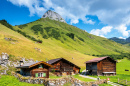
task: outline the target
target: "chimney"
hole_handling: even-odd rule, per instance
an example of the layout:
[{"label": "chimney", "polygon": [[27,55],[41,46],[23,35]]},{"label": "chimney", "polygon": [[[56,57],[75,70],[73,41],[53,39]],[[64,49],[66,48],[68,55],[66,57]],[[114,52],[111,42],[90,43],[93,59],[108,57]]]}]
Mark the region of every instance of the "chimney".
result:
[{"label": "chimney", "polygon": [[20,62],[20,66],[23,66],[23,61],[21,60]]}]

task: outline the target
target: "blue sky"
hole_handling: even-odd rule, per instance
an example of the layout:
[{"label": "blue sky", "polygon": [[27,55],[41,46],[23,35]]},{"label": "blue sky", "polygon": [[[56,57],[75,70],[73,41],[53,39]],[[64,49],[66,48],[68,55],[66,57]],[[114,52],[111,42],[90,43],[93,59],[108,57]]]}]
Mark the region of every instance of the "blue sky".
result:
[{"label": "blue sky", "polygon": [[46,11],[50,9],[58,13],[65,19],[67,23],[75,26],[81,29],[85,30],[90,33],[95,35],[108,38],[113,37],[126,38],[130,36],[130,5],[129,7],[130,1],[128,0],[85,0],[62,0],[63,1],[59,0],[0,0],[0,20],[3,19],[7,20],[11,25],[18,25],[28,23],[36,20],[42,17],[42,16]]}]

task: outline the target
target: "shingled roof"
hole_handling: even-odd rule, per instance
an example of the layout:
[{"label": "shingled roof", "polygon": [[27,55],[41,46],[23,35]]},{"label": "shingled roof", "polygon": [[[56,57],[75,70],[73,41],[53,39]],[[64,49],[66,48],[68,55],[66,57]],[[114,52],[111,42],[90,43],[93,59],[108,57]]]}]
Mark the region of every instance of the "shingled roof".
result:
[{"label": "shingled roof", "polygon": [[51,65],[43,61],[40,61],[36,62],[26,63],[21,66],[15,67],[18,68],[30,68],[37,65],[42,64],[40,63],[47,65],[49,67],[51,67]]},{"label": "shingled roof", "polygon": [[[109,56],[104,56],[106,57],[95,58],[90,60],[84,63],[89,63],[98,62],[106,58],[110,58]],[[111,58],[113,60],[114,61],[116,60],[114,60]]]},{"label": "shingled roof", "polygon": [[60,60],[64,60],[71,64],[77,66],[75,67],[81,68],[71,62],[63,58],[56,58],[58,59],[54,59],[47,61],[47,63],[52,65],[54,63]]}]

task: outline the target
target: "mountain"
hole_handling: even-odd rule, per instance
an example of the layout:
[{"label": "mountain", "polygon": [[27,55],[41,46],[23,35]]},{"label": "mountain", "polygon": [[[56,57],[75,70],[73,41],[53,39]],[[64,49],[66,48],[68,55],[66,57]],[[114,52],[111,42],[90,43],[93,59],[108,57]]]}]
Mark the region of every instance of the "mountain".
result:
[{"label": "mountain", "polygon": [[128,37],[127,39],[126,37],[126,42],[130,43],[130,37]]},{"label": "mountain", "polygon": [[109,39],[114,41],[118,43],[125,44],[126,42],[126,40],[124,39],[119,38],[115,37],[111,38],[109,38]]},{"label": "mountain", "polygon": [[35,21],[27,24],[16,26],[14,26],[15,30],[18,30],[26,33],[26,34],[31,36],[37,39],[37,40],[39,39],[43,41],[42,45],[46,46],[43,44],[55,45],[49,49],[53,48],[56,52],[58,51],[56,47],[54,49],[54,46],[59,46],[65,49],[69,49],[70,50],[79,52],[86,55],[104,55],[121,54],[118,52],[129,52],[129,49],[128,49],[124,47],[120,44],[118,44],[115,42],[108,40],[108,39],[93,35],[86,32],[78,28],[71,25],[69,25],[66,23],[61,22],[57,21],[47,18],[42,18]]},{"label": "mountain", "polygon": [[130,43],[130,37],[129,37],[125,39],[118,38],[116,37],[112,37],[114,38],[109,38],[109,39],[121,44],[126,44]]},{"label": "mountain", "polygon": [[5,52],[9,54],[10,55],[10,59],[18,59],[21,57],[27,58],[31,58],[35,60],[41,60],[46,61],[51,59],[58,58],[62,57],[70,61],[84,69],[85,67],[84,62],[97,57],[94,56],[101,56],[112,55],[114,59],[116,56],[120,56],[124,53],[130,53],[130,48],[121,44],[119,44],[115,42],[108,39],[93,35],[86,32],[85,31],[73,26],[63,22],[58,21],[51,19],[48,17],[44,18],[41,18],[37,20],[36,21],[21,25],[16,26],[12,26],[5,21],[0,21],[1,25],[0,23],[0,52]]},{"label": "mountain", "polygon": [[49,10],[43,15],[42,19],[43,18],[47,18],[48,17],[50,19],[62,22],[66,23],[66,21],[57,13],[53,11]]}]

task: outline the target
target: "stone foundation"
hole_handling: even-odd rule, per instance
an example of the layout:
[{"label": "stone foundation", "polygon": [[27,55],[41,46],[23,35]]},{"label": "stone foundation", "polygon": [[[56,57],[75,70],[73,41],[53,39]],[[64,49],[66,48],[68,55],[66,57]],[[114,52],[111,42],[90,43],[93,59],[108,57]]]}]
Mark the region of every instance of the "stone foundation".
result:
[{"label": "stone foundation", "polygon": [[92,86],[93,84],[97,85],[100,84],[107,83],[107,80],[105,79],[95,81],[91,82],[84,82],[74,78],[72,76],[68,77],[65,77],[57,79],[42,78],[25,77],[24,77],[21,75],[17,73],[13,72],[12,71],[12,75],[19,79],[21,82],[25,82],[35,84],[44,84],[46,86],[62,86],[67,83],[70,83],[75,86],[75,85],[82,86]]}]

